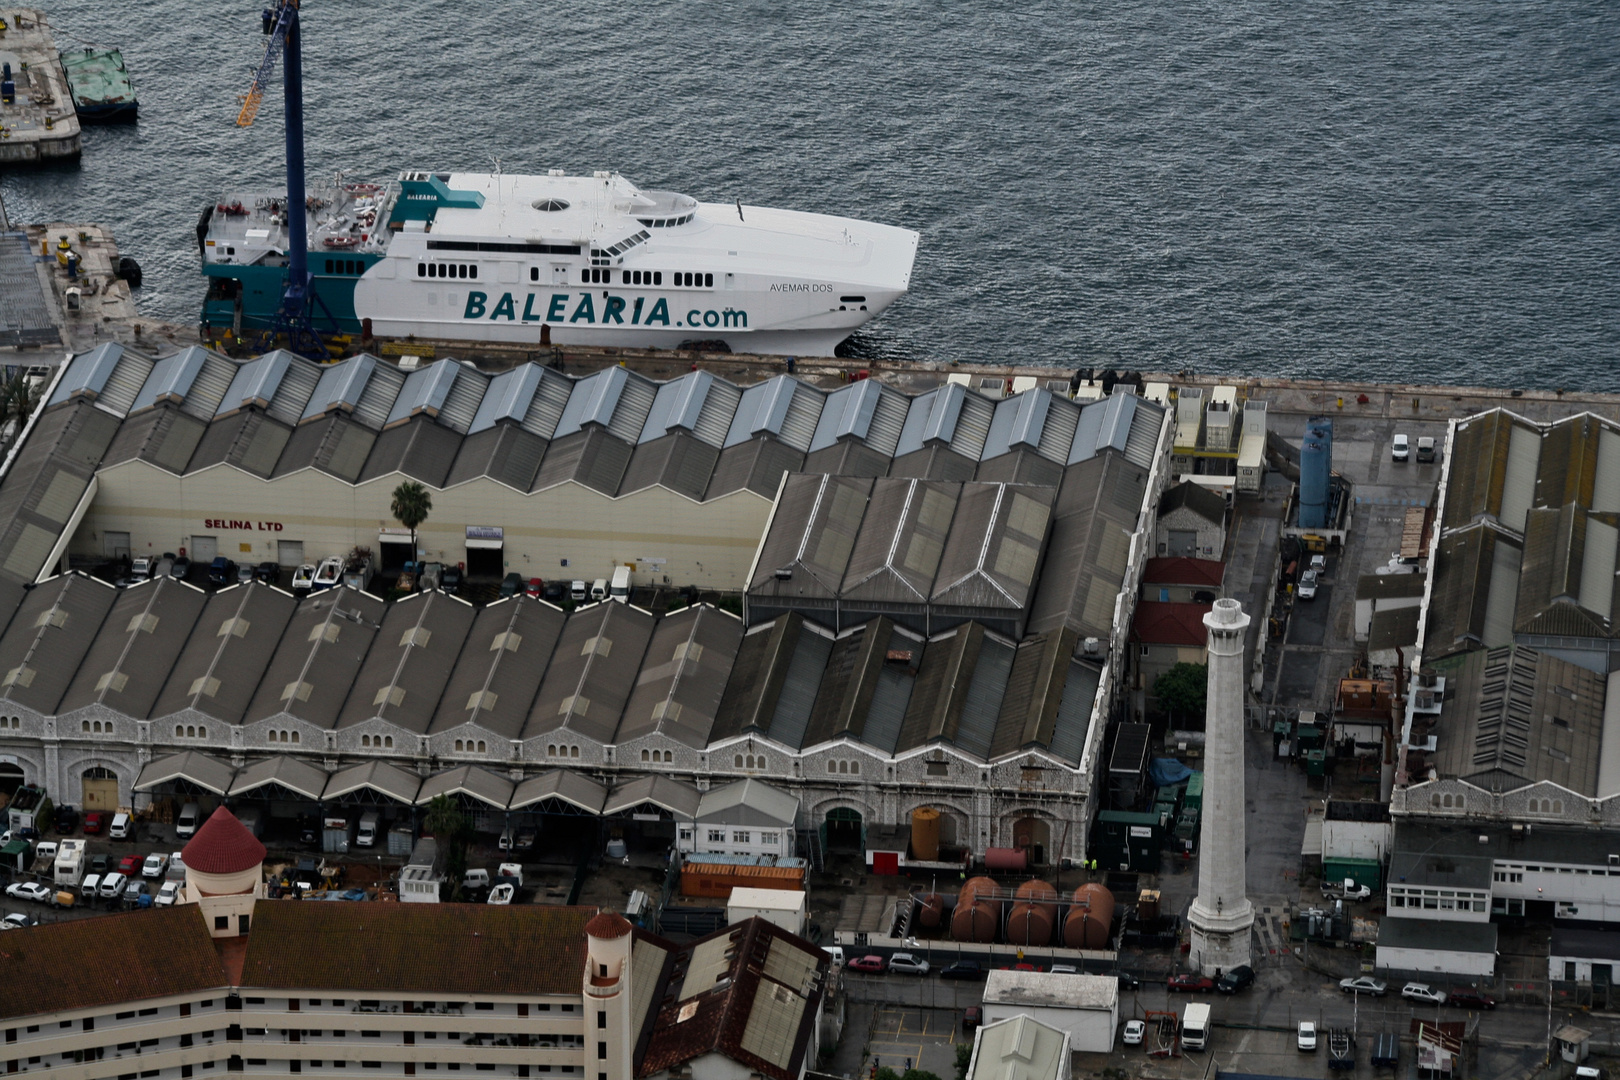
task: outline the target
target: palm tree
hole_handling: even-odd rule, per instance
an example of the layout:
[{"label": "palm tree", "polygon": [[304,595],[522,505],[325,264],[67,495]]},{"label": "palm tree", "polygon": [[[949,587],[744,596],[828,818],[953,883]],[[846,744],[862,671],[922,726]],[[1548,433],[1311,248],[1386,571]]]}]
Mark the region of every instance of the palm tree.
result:
[{"label": "palm tree", "polygon": [[415,562],[417,555],[417,527],[427,520],[433,508],[428,490],[421,484],[414,481],[407,481],[400,484],[392,493],[391,512],[396,519],[411,532],[411,559]]},{"label": "palm tree", "polygon": [[40,395],[39,391],[25,374],[18,374],[5,381],[0,387],[0,430],[10,428],[9,438],[15,438],[26,424],[39,403]]}]

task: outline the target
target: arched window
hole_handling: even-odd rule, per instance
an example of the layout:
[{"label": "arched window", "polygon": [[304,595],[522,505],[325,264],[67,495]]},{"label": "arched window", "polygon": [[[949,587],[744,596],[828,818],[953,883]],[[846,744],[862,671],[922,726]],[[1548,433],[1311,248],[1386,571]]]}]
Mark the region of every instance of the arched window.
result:
[{"label": "arched window", "polygon": [[547,757],[557,757],[557,747],[553,744],[547,745]]},{"label": "arched window", "polygon": [[393,740],[391,736],[384,736],[384,748],[393,748]]},{"label": "arched window", "polygon": [[739,754],[734,757],[734,767],[739,768],[743,768],[743,756]]},{"label": "arched window", "polygon": [[89,733],[91,730],[90,722],[84,719],[81,723],[81,727],[82,733]]},{"label": "arched window", "polygon": [[458,753],[463,752],[463,740],[457,739],[454,743],[454,750]]},{"label": "arched window", "polygon": [[766,758],[762,755],[757,758],[756,763],[757,767],[762,770],[767,767]]},{"label": "arched window", "polygon": [[207,728],[204,726],[199,726],[197,729],[197,737],[206,739],[208,734]]},{"label": "arched window", "polygon": [[850,773],[858,775],[860,771],[860,764],[858,760],[850,762]]},{"label": "arched window", "polygon": [[295,730],[291,734],[291,741],[295,744],[300,743],[301,737],[300,732]]},{"label": "arched window", "polygon": [[184,729],[183,725],[176,725],[175,731],[175,735],[177,738],[184,737]]},{"label": "arched window", "polygon": [[755,766],[755,759],[753,755],[748,755],[746,758],[746,767],[752,770]]},{"label": "arched window", "polygon": [[673,763],[673,751],[671,750],[664,751],[663,760],[667,763]]},{"label": "arched window", "polygon": [[487,753],[486,741],[482,740],[478,740],[477,745],[477,752],[482,753]]},{"label": "arched window", "polygon": [[371,744],[370,735],[362,735],[361,744],[362,748],[369,748]]},{"label": "arched window", "polygon": [[838,771],[842,774],[847,774],[848,770],[848,762],[844,761],[840,761],[838,764]]},{"label": "arched window", "polygon": [[837,770],[837,762],[830,760],[827,763],[827,771],[834,774]]},{"label": "arched window", "polygon": [[578,758],[580,755],[579,748],[577,745],[570,747],[570,758]]},{"label": "arched window", "polygon": [[644,748],[641,752],[641,761],[646,762],[651,760],[650,750]]}]

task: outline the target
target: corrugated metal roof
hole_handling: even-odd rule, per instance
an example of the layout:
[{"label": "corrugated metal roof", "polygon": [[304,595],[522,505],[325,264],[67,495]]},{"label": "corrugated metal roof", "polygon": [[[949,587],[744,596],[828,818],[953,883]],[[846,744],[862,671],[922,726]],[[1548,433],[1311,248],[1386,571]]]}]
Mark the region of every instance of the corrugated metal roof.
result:
[{"label": "corrugated metal roof", "polygon": [[[393,426],[423,411],[430,416],[437,416],[455,380],[460,365],[454,360],[444,359],[406,376],[403,386],[385,420],[385,426]],[[495,382],[510,388],[518,381],[516,377],[524,368],[500,375]]]},{"label": "corrugated metal roof", "polygon": [[236,775],[230,786],[229,795],[234,798],[276,785],[310,800],[320,800],[331,777],[326,771],[301,759],[286,755],[276,755],[248,766]]},{"label": "corrugated metal roof", "polygon": [[1534,503],[1541,442],[1540,436],[1532,430],[1514,424],[1508,448],[1499,518],[1504,526],[1520,534],[1524,533],[1526,513]]},{"label": "corrugated metal roof", "polygon": [[210,596],[151,711],[154,720],[191,708],[233,725],[242,723],[254,693],[298,604],[294,597],[279,590],[260,586],[222,590]]},{"label": "corrugated metal roof", "polygon": [[912,653],[911,661],[884,662],[878,670],[877,682],[860,735],[862,741],[888,754],[893,754],[902,728],[916,680],[914,675],[923,650],[923,642],[896,626],[888,636],[886,651],[891,656],[906,652]]},{"label": "corrugated metal roof", "polygon": [[435,734],[472,722],[504,739],[519,738],[567,617],[555,607],[524,597],[516,597],[478,609],[427,733]]},{"label": "corrugated metal roof", "polygon": [[1055,491],[1051,488],[965,483],[945,546],[931,597],[933,605],[972,609],[1023,609],[1032,588],[1043,547]]},{"label": "corrugated metal roof", "polygon": [[948,443],[953,436],[967,390],[959,384],[949,383],[911,399],[902,432],[893,453],[898,456],[921,450],[928,442],[938,441]]},{"label": "corrugated metal roof", "polygon": [[611,434],[628,444],[633,445],[644,426],[656,398],[657,384],[631,372],[618,398],[608,428]]},{"label": "corrugated metal roof", "polygon": [[928,599],[961,492],[961,485],[897,479],[878,479],[840,586],[841,598],[887,604],[924,605]]},{"label": "corrugated metal roof", "polygon": [[318,380],[298,418],[299,423],[325,414],[335,409],[350,412],[354,410],[377,363],[376,358],[365,353],[325,367],[318,376]]},{"label": "corrugated metal roof", "polygon": [[567,621],[538,692],[522,737],[531,738],[564,728],[606,745],[614,736],[653,631],[654,621],[650,614],[622,603],[607,602],[575,611]]},{"label": "corrugated metal roof", "polygon": [[999,757],[1030,747],[1045,748],[1050,744],[1074,647],[1074,631],[1065,630],[1057,633],[1033,635],[1018,644],[992,738],[990,756]]},{"label": "corrugated metal roof", "polygon": [[508,807],[515,810],[531,807],[551,799],[556,799],[574,806],[589,814],[600,815],[608,797],[607,788],[586,776],[573,770],[553,769],[521,781],[515,788]]},{"label": "corrugated metal roof", "polygon": [[708,744],[732,668],[742,641],[741,621],[708,605],[697,605],[664,617],[654,630],[614,741],[622,743],[659,731],[699,750]]},{"label": "corrugated metal roof", "polygon": [[182,753],[151,761],[144,765],[134,784],[135,791],[149,791],[163,784],[179,780],[184,780],[222,797],[228,792],[236,771],[227,763],[216,757],[196,751],[186,751]]},{"label": "corrugated metal roof", "polygon": [[712,446],[702,442],[680,429],[674,429],[673,433],[635,447],[618,491],[621,496],[656,484],[696,501],[702,500],[720,452]]},{"label": "corrugated metal roof", "polygon": [[[723,446],[727,448],[749,440],[762,433],[779,434],[798,385],[797,381],[788,375],[780,375],[748,388],[743,391]],[[803,452],[808,445],[807,441],[795,448]]]},{"label": "corrugated metal roof", "polygon": [[509,421],[464,439],[445,481],[446,486],[453,486],[485,475],[520,492],[528,492],[532,487],[547,446],[545,441]]},{"label": "corrugated metal roof", "polygon": [[82,662],[78,666],[59,708],[65,713],[91,704],[102,704],[135,718],[147,718],[206,603],[206,593],[165,576],[119,592]]},{"label": "corrugated metal roof", "polygon": [[975,460],[983,458],[995,412],[994,403],[979,394],[965,393],[955,430],[950,439],[950,447],[954,452]]},{"label": "corrugated metal roof", "polygon": [[283,374],[266,410],[269,415],[289,425],[297,424],[316,388],[320,377],[319,369],[300,361],[289,365]]},{"label": "corrugated metal roof", "polygon": [[[522,421],[527,413],[546,369],[534,364],[525,364],[497,375],[492,378],[467,433],[475,434],[490,428],[502,420]],[[541,436],[549,438],[549,430]],[[559,376],[565,384],[569,381]],[[443,364],[453,363],[447,360]]]},{"label": "corrugated metal roof", "polygon": [[825,448],[844,438],[865,439],[873,420],[882,391],[881,384],[869,379],[853,383],[827,395],[811,441],[807,449],[812,452]]},{"label": "corrugated metal roof", "polygon": [[1101,680],[1101,671],[1097,666],[1076,661],[1071,661],[1048,747],[1051,753],[1078,766],[1083,756],[1092,725],[1097,693]]},{"label": "corrugated metal roof", "polygon": [[196,377],[200,374],[209,355],[207,351],[197,346],[192,346],[156,363],[131,406],[130,412],[152,407],[160,400],[180,402],[185,400]]},{"label": "corrugated metal roof", "polygon": [[999,402],[996,406],[981,459],[990,460],[1023,445],[1033,449],[1039,447],[1048,412],[1054,399],[1045,390],[1030,390]]},{"label": "corrugated metal roof", "polygon": [[956,746],[981,758],[989,757],[996,726],[1016,652],[1014,645],[990,634],[984,634],[954,735],[948,736]]},{"label": "corrugated metal roof", "polygon": [[68,363],[68,369],[58,381],[47,403],[47,407],[64,402],[77,395],[99,396],[112,374],[124,352],[123,346],[109,342],[73,357]]},{"label": "corrugated metal roof", "polygon": [[892,621],[880,617],[869,621],[862,627],[836,641],[829,655],[803,739],[803,745],[808,746],[847,737],[860,738],[877,686],[879,673],[884,665],[888,642],[893,629]]},{"label": "corrugated metal roof", "polygon": [[693,786],[660,774],[653,774],[623,781],[615,787],[602,806],[602,816],[609,816],[633,812],[636,808],[649,804],[667,811],[678,820],[693,821],[697,815],[700,802],[706,796]]},{"label": "corrugated metal roof", "polygon": [[478,411],[489,385],[489,378],[466,364],[460,364],[457,369],[456,377],[437,419],[443,425],[463,435],[468,431]]},{"label": "corrugated metal roof", "polygon": [[418,776],[381,761],[370,761],[345,768],[332,775],[322,796],[325,801],[333,802],[363,790],[368,790],[407,805],[412,805],[423,783]]},{"label": "corrugated metal roof", "polygon": [[237,369],[236,365],[227,358],[211,353],[206,353],[203,365],[187,393],[182,407],[186,413],[206,421],[215,416],[235,376]]},{"label": "corrugated metal roof", "polygon": [[[318,593],[301,600],[277,646],[244,718],[249,723],[287,713],[321,728],[333,728],[388,607],[380,598],[341,586]],[[236,587],[253,593],[262,587],[249,585]]]},{"label": "corrugated metal roof", "polygon": [[984,628],[978,623],[969,623],[929,641],[925,648],[896,745],[896,751],[905,751],[939,739],[954,740],[985,634]]},{"label": "corrugated metal roof", "polygon": [[118,360],[96,401],[97,406],[121,418],[129,412],[142,386],[147,380],[154,366],[152,361],[127,350]]},{"label": "corrugated metal roof", "polygon": [[795,381],[792,388],[792,396],[782,420],[778,435],[784,443],[796,449],[807,451],[814,436],[825,401],[824,395],[807,384]]},{"label": "corrugated metal roof", "polygon": [[605,369],[577,381],[551,437],[559,439],[583,429],[586,424],[593,424],[608,427],[613,418],[621,394],[632,379],[628,369],[616,366]]},{"label": "corrugated metal roof", "polygon": [[704,496],[708,500],[736,491],[746,489],[768,498],[774,498],[784,473],[798,470],[804,465],[805,455],[771,437],[760,437],[722,450],[713,470]]},{"label": "corrugated metal roof", "polygon": [[707,444],[717,448],[722,446],[741,398],[740,389],[704,371],[696,371],[661,385],[638,438],[638,442],[648,442],[678,429],[687,431]]},{"label": "corrugated metal roof", "polygon": [[250,406],[268,407],[293,359],[292,354],[282,350],[277,350],[244,363],[238,368],[215,416],[224,416]]},{"label": "corrugated metal roof", "polygon": [[0,701],[13,702],[41,714],[54,714],[73,677],[98,634],[119,592],[110,585],[75,572],[42,582],[27,595],[0,639]]},{"label": "corrugated metal roof", "polygon": [[349,727],[378,717],[407,731],[419,734],[427,732],[474,621],[475,609],[468,604],[435,590],[406,597],[388,606],[375,642],[356,673],[336,726]]},{"label": "corrugated metal roof", "polygon": [[748,730],[764,731],[769,728],[776,711],[788,669],[794,655],[803,626],[803,617],[790,612],[749,629],[739,644],[710,735],[711,742],[726,739]]},{"label": "corrugated metal roof", "polygon": [[767,735],[772,740],[795,749],[802,745],[820,684],[834,645],[831,638],[810,625],[804,625],[798,636],[791,659],[788,663],[774,714],[770,719]]},{"label": "corrugated metal roof", "polygon": [[701,822],[717,818],[732,820],[735,810],[748,810],[762,816],[770,822],[791,827],[797,820],[800,798],[758,779],[749,778],[714,787],[702,793],[691,815]]},{"label": "corrugated metal roof", "polygon": [[460,795],[502,810],[506,809],[513,798],[515,786],[510,780],[473,765],[465,765],[433,775],[423,781],[415,800],[416,806],[424,806],[440,795]]},{"label": "corrugated metal roof", "polygon": [[380,362],[374,367],[354,408],[354,418],[372,430],[380,430],[386,425],[405,383],[406,375],[393,365]]},{"label": "corrugated metal roof", "polygon": [[[839,591],[872,489],[873,480],[813,474],[790,474],[768,532],[764,539],[754,578],[749,584],[750,597],[758,596],[767,604],[773,596],[800,600],[812,596],[832,597]],[[787,578],[777,577],[779,570],[791,572]]]}]

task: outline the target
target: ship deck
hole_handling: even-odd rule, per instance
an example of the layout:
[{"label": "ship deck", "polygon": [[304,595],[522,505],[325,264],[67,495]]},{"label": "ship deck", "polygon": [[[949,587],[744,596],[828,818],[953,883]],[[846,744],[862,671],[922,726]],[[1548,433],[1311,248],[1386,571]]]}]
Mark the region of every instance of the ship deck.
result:
[{"label": "ship deck", "polygon": [[79,156],[82,147],[79,120],[60,65],[58,52],[45,13],[27,8],[8,11],[7,28],[0,40],[0,63],[10,63],[15,85],[15,98],[11,104],[0,103],[0,165],[30,164]]}]

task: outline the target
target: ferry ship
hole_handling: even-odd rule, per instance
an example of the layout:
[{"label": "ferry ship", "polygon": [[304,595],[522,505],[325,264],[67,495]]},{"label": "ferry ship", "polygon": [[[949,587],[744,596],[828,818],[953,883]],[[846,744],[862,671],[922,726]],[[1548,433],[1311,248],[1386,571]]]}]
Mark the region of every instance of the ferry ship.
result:
[{"label": "ferry ship", "polygon": [[[556,169],[545,175],[407,172],[385,185],[334,180],[308,189],[307,239],[316,331],[399,339],[675,349],[692,343],[739,352],[827,356],[852,332],[888,308],[907,289],[919,238],[914,231],[847,218],[737,204],[705,203],[675,192],[641,189],[612,171],[574,177]],[[271,327],[285,286],[287,227],[284,195],[230,195],[205,209],[196,227],[204,274],[210,279],[201,317],[205,338]]]}]

